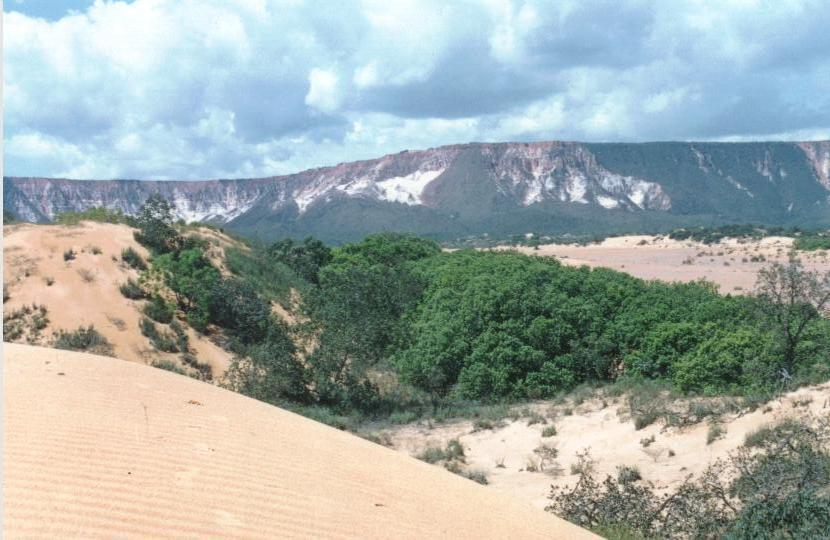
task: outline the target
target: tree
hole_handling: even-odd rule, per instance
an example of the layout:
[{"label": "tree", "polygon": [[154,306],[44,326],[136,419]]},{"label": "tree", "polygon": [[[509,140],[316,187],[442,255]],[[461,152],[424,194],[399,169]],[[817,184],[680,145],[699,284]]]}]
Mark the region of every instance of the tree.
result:
[{"label": "tree", "polygon": [[148,198],[141,207],[136,218],[136,224],[139,229],[135,239],[158,253],[164,253],[176,250],[181,242],[181,237],[172,226],[174,220],[173,205],[157,192]]},{"label": "tree", "polygon": [[782,343],[780,374],[784,377],[789,377],[793,372],[796,364],[798,349],[808,327],[830,308],[830,271],[822,276],[818,272],[805,270],[799,260],[792,259],[788,264],[775,263],[760,271],[756,286],[756,297],[760,300],[758,306],[764,318],[779,335]]},{"label": "tree", "polygon": [[295,244],[293,240],[288,238],[279,241],[271,245],[268,249],[269,255],[273,258],[289,267],[302,278],[313,284],[319,284],[319,270],[331,261],[332,257],[331,249],[319,240],[309,236],[301,244]]}]

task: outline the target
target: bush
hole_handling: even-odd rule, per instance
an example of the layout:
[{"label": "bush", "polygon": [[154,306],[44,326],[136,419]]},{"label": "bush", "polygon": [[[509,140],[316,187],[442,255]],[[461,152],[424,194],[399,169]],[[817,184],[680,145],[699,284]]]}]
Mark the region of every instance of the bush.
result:
[{"label": "bush", "polygon": [[71,249],[64,251],[63,256],[63,260],[66,262],[73,260],[76,258],[76,254],[73,249],[69,248]]},{"label": "bush", "polygon": [[132,268],[139,271],[143,271],[147,269],[147,264],[136,250],[131,247],[127,247],[121,251],[121,260],[126,264]]},{"label": "bush", "polygon": [[130,278],[124,283],[119,286],[119,290],[124,297],[135,300],[142,299],[146,297],[146,293],[138,283],[134,280]]},{"label": "bush", "polygon": [[187,372],[178,364],[169,360],[159,360],[152,362],[152,366],[157,368],[162,369],[176,373],[182,375],[187,375]]},{"label": "bush", "polygon": [[755,437],[753,446],[740,448],[726,459],[715,462],[696,480],[689,478],[672,493],[660,494],[650,483],[632,481],[632,472],[620,472],[617,479],[608,476],[602,483],[595,479],[590,459],[586,454],[580,456],[579,478],[573,488],[553,487],[550,498],[553,503],[546,509],[579,525],[596,531],[625,530],[635,538],[822,538],[830,527],[830,496],[827,491],[830,480],[830,458],[826,446],[830,433],[827,420],[804,419],[769,428],[763,436]]},{"label": "bush", "polygon": [[143,307],[143,312],[146,316],[155,321],[164,324],[170,323],[173,317],[174,311],[172,307],[159,295],[154,295],[148,303]]},{"label": "bush", "polygon": [[555,426],[551,425],[549,425],[544,428],[542,432],[542,437],[545,438],[551,437],[557,435],[557,430]]},{"label": "bush", "polygon": [[70,331],[60,330],[53,335],[53,347],[59,349],[90,352],[90,353],[113,356],[113,346],[104,336],[94,329],[93,324],[86,327],[80,327],[74,331]]},{"label": "bush", "polygon": [[641,473],[637,467],[633,466],[618,466],[617,469],[617,481],[621,484],[625,484],[638,481],[642,479]]},{"label": "bush", "polygon": [[143,317],[140,321],[139,325],[142,335],[148,338],[153,346],[160,351],[171,353],[180,352],[177,338],[175,335],[165,331],[159,331],[155,324],[147,317]]}]

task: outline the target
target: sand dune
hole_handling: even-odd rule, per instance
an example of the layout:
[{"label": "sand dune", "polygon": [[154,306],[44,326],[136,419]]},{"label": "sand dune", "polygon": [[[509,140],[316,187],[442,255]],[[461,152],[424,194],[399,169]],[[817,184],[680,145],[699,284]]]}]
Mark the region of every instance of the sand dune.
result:
[{"label": "sand dune", "polygon": [[[92,325],[113,344],[115,357],[144,364],[160,360],[177,361],[178,355],[160,352],[152,348],[147,338],[138,331],[143,302],[123,298],[118,287],[129,278],[137,279],[138,273],[120,261],[121,250],[131,247],[146,257],[148,251],[133,239],[133,229],[125,225],[89,222],[73,226],[22,224],[4,227],[4,276],[11,298],[4,306],[4,313],[8,313],[24,305],[44,304],[48,311],[49,324],[35,344],[46,345],[55,330],[74,330],[81,325]],[[193,330],[187,328],[191,349],[200,362],[209,364],[216,376],[222,375],[230,363],[230,354]],[[62,254],[71,248],[76,254],[75,260],[65,261]],[[217,232],[204,229],[205,235],[222,238]],[[47,279],[52,279],[52,284],[47,286]]]},{"label": "sand dune", "polygon": [[[539,402],[526,407],[547,418],[547,424],[528,425],[528,419],[506,420],[503,425],[492,430],[474,430],[472,422],[465,420],[432,426],[422,423],[394,427],[383,432],[383,438],[390,441],[392,447],[411,455],[417,455],[432,446],[443,447],[450,439],[458,439],[464,449],[467,465],[486,474],[490,488],[542,508],[549,504],[550,485],[573,486],[578,476],[570,468],[578,461],[577,453],[588,450],[595,463],[595,470],[602,479],[606,474],[615,476],[618,466],[637,466],[644,480],[652,482],[659,491],[670,491],[678,487],[689,474],[699,475],[716,459],[723,458],[743,444],[747,434],[788,417],[798,417],[808,414],[827,416],[830,412],[830,382],[785,394],[754,411],[725,414],[719,420],[724,435],[711,443],[706,442],[710,424],[705,421],[682,428],[664,426],[661,421],[636,431],[622,398],[603,400],[591,399],[578,406],[569,401],[558,406],[548,402]],[[528,465],[539,466],[539,456],[533,451],[541,445],[557,448],[558,455],[545,471],[528,472]],[[542,437],[542,430],[549,425],[555,425],[557,433],[550,437]],[[652,442],[642,443],[653,437]],[[573,414],[562,412],[572,410]]]},{"label": "sand dune", "polygon": [[[675,241],[665,237],[643,236],[625,236],[605,239],[602,243],[583,246],[558,244],[543,245],[536,249],[525,247],[514,248],[523,253],[542,256],[554,256],[565,264],[577,266],[606,267],[625,272],[639,278],[687,282],[705,278],[719,285],[721,293],[746,293],[754,288],[758,271],[772,261],[785,262],[788,258],[793,242],[792,238],[772,237],[742,242],[734,239],[727,239],[719,244],[708,245],[691,241]],[[825,272],[830,270],[830,258],[825,251],[798,253],[805,267]]]},{"label": "sand dune", "polygon": [[5,537],[209,537],[498,538],[589,538],[593,535],[515,499],[404,455],[268,405],[183,376],[112,358],[4,343],[5,413]]}]

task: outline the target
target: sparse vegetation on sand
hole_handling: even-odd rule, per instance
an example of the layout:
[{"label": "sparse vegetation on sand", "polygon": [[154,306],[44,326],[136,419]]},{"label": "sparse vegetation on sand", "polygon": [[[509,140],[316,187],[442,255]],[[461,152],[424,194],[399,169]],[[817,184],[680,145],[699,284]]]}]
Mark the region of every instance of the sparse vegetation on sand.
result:
[{"label": "sparse vegetation on sand", "polygon": [[575,472],[580,475],[573,487],[553,488],[549,510],[578,524],[616,538],[819,538],[830,529],[830,499],[827,488],[830,483],[830,456],[827,445],[830,434],[827,418],[807,417],[768,427],[749,438],[746,444],[725,459],[716,461],[697,478],[689,477],[679,488],[661,495],[651,483],[641,480],[640,475],[630,468],[620,469],[617,478],[596,479],[589,455],[583,455]]},{"label": "sparse vegetation on sand", "polygon": [[73,331],[60,330],[53,334],[53,348],[88,352],[103,355],[112,356],[114,352],[112,344],[91,325],[84,327],[82,326]]},{"label": "sparse vegetation on sand", "polygon": [[3,339],[10,342],[22,339],[31,344],[40,343],[41,333],[49,324],[48,311],[44,305],[33,304],[31,305],[25,305],[10,311],[4,311],[3,320]]}]

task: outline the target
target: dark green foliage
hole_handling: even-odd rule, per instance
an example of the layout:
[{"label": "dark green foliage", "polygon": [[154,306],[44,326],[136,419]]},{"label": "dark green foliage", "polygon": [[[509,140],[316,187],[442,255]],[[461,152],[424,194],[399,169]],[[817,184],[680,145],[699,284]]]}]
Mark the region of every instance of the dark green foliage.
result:
[{"label": "dark green foliage", "polygon": [[670,377],[673,365],[699,346],[716,325],[737,328],[749,323],[750,299],[720,297],[709,283],[677,284],[648,283],[611,270],[564,267],[552,260],[507,253],[458,252],[431,257],[415,265],[412,271],[428,283],[417,307],[406,315],[408,339],[395,355],[396,366],[406,381],[440,395],[452,391],[465,398],[489,399],[551,396],[583,381],[612,381],[623,368],[644,377]]},{"label": "dark green foliage", "polygon": [[269,304],[259,297],[251,285],[247,282],[236,279],[223,279],[215,280],[209,291],[207,306],[210,321],[229,330],[244,344],[251,344],[262,341],[267,335],[271,322],[271,312]]},{"label": "dark green foliage", "polygon": [[147,264],[136,250],[131,247],[127,247],[121,251],[121,258],[124,263],[133,268],[139,271],[143,271],[147,269]]},{"label": "dark green foliage", "polygon": [[254,249],[247,251],[236,248],[227,248],[225,252],[225,262],[228,269],[239,278],[247,282],[261,295],[267,300],[276,301],[284,305],[289,305],[291,301],[290,293],[292,288],[302,294],[308,284],[297,276],[292,269],[282,263],[275,260],[262,250]]},{"label": "dark green foliage", "polygon": [[211,264],[200,248],[192,248],[168,253],[155,257],[152,264],[163,272],[166,284],[175,292],[179,306],[188,311],[203,309],[207,306],[211,289],[219,278],[219,273]]},{"label": "dark green foliage", "polygon": [[620,526],[637,537],[682,538],[821,538],[830,530],[830,456],[826,447],[830,433],[826,420],[790,420],[777,426],[766,428],[762,435],[753,437],[751,443],[712,465],[697,479],[689,479],[672,493],[659,495],[650,483],[637,481],[628,472],[615,479],[609,476],[601,483],[596,480],[588,456],[580,455],[579,478],[574,488],[554,488],[551,495],[552,503],[547,509],[580,525],[596,530],[612,530]]},{"label": "dark green foliage", "polygon": [[119,290],[123,296],[129,299],[142,299],[146,297],[146,293],[139,284],[134,279],[130,278],[124,283],[119,286]]},{"label": "dark green foliage", "polygon": [[135,224],[139,230],[135,233],[135,237],[138,242],[148,247],[156,253],[165,253],[179,249],[183,241],[181,237],[173,227],[173,206],[163,197],[157,193],[150,196],[141,207],[135,219]]},{"label": "dark green foliage", "polygon": [[284,264],[293,270],[296,274],[310,283],[318,283],[318,275],[321,268],[330,262],[332,258],[331,249],[320,241],[312,237],[306,237],[302,244],[295,243],[291,238],[281,240],[271,245],[268,249],[268,255],[274,260]]},{"label": "dark green foliage", "polygon": [[3,225],[9,225],[19,223],[19,221],[13,213],[5,209],[3,211]]},{"label": "dark green foliage", "polygon": [[779,364],[775,366],[783,377],[791,377],[797,366],[800,347],[814,324],[830,306],[830,271],[823,275],[817,272],[805,270],[799,261],[794,260],[785,265],[776,263],[760,271],[756,287],[759,300],[757,308],[769,328],[777,334],[780,354]]},{"label": "dark green foliage", "polygon": [[144,307],[142,311],[146,316],[155,321],[165,324],[170,323],[173,317],[174,310],[160,295],[154,295]]},{"label": "dark green foliage", "polygon": [[113,356],[113,345],[91,325],[85,327],[81,326],[76,331],[70,331],[60,330],[53,335],[53,347],[59,349],[88,352],[96,354]]},{"label": "dark green foliage", "polygon": [[277,321],[272,321],[268,327],[266,337],[260,342],[247,348],[247,357],[237,358],[230,367],[226,376],[232,388],[242,393],[269,403],[280,404],[286,401],[305,403],[310,400],[311,394],[308,388],[309,378],[308,370],[299,359],[295,347],[285,326]]},{"label": "dark green foliage", "polygon": [[794,248],[798,250],[810,251],[819,250],[830,250],[830,231],[810,234],[806,233],[795,238]]},{"label": "dark green foliage", "polygon": [[366,238],[363,242],[345,246],[335,251],[332,261],[319,272],[319,287],[308,292],[305,308],[310,321],[309,330],[317,338],[319,345],[309,360],[314,372],[314,383],[318,396],[323,402],[370,410],[380,406],[377,400],[378,388],[366,378],[369,371],[390,354],[401,333],[402,317],[408,308],[416,303],[421,294],[423,278],[410,270],[411,263],[440,251],[437,244],[409,236],[384,234]]}]

